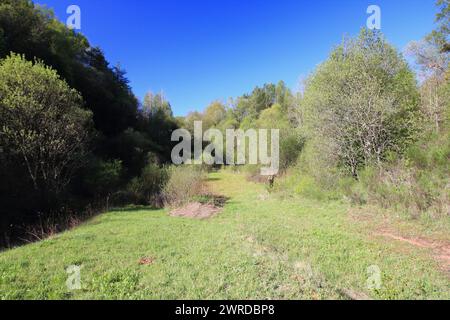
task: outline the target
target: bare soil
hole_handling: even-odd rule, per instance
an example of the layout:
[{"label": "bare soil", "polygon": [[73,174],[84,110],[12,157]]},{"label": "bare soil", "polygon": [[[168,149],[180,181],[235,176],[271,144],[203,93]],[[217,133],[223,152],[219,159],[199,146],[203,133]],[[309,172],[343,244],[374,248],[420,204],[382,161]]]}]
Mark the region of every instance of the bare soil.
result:
[{"label": "bare soil", "polygon": [[[384,212],[373,211],[366,209],[354,208],[348,211],[350,219],[366,224],[372,229],[371,234],[377,237],[381,237],[399,242],[404,243],[416,248],[428,249],[432,258],[436,261],[442,270],[450,276],[450,241],[443,239],[432,239],[428,236],[424,236],[420,235],[420,231],[407,235],[393,227],[396,224],[387,217],[382,218],[378,220],[374,218],[377,216],[382,216]],[[376,210],[373,207],[372,210]]]},{"label": "bare soil", "polygon": [[155,262],[155,258],[151,257],[144,257],[139,260],[139,265],[150,265],[154,263]]},{"label": "bare soil", "polygon": [[222,209],[212,204],[203,204],[199,202],[193,202],[185,206],[171,211],[170,215],[174,217],[183,217],[199,219],[207,219],[214,216],[220,212]]},{"label": "bare soil", "polygon": [[384,230],[374,234],[376,235],[402,242],[407,243],[413,246],[428,249],[430,249],[434,258],[438,261],[442,268],[450,274],[450,243],[446,242],[438,241],[431,240],[418,237],[404,237],[389,231]]}]

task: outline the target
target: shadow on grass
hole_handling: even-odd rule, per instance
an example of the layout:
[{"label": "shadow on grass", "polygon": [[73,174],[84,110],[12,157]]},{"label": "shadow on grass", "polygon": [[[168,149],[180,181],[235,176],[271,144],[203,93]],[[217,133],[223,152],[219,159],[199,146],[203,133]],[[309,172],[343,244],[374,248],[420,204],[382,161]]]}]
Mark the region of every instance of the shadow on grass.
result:
[{"label": "shadow on grass", "polygon": [[204,194],[194,197],[194,200],[199,202],[202,204],[211,204],[215,206],[215,207],[222,208],[228,203],[231,198],[220,195],[211,194],[207,193],[209,194]]},{"label": "shadow on grass", "polygon": [[135,205],[129,205],[129,206],[113,208],[108,211],[108,212],[115,213],[130,213],[144,211],[156,211],[163,210],[163,208],[153,207],[155,206]]}]

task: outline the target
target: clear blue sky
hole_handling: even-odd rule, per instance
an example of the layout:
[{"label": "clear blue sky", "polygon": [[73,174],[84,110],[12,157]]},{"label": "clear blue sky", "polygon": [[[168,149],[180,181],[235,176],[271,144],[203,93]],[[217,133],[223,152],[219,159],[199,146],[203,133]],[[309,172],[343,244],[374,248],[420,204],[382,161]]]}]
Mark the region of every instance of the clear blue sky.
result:
[{"label": "clear blue sky", "polygon": [[275,0],[84,0],[34,0],[55,9],[58,18],[64,22],[67,18],[66,9],[71,3],[80,6],[82,13],[82,32],[87,36],[91,44],[102,48],[111,64],[119,63],[127,72],[134,92],[141,99],[148,90],[155,92],[162,90],[170,101],[176,115],[184,115],[191,110],[202,110],[213,100],[239,96],[252,90],[256,85],[283,80],[293,89],[297,87],[299,79],[313,70],[315,66],[326,58],[333,46],[339,43],[345,34],[354,35],[366,24],[366,9],[371,4],[380,5],[382,12],[382,30],[390,42],[402,50],[409,41],[419,39],[432,30],[436,9],[433,0],[295,0],[289,1]]}]

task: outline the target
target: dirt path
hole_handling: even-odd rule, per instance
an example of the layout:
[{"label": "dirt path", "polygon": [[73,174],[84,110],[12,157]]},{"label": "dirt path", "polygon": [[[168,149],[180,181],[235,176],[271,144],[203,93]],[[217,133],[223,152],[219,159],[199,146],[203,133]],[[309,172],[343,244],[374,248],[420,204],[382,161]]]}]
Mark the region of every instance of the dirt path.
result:
[{"label": "dirt path", "polygon": [[410,238],[404,237],[400,235],[396,234],[391,231],[384,230],[379,232],[375,233],[375,235],[380,236],[402,242],[408,244],[412,246],[426,249],[430,249],[432,257],[439,263],[443,270],[450,274],[450,243],[446,242],[432,240],[418,237]]}]

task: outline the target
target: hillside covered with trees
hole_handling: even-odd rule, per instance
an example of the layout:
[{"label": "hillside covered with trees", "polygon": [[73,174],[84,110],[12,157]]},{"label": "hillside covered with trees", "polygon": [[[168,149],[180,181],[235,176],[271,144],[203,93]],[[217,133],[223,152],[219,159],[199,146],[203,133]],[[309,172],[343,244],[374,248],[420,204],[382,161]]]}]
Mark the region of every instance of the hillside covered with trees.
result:
[{"label": "hillside covered with trees", "polygon": [[161,112],[171,106],[156,101],[161,98],[156,95],[152,113],[147,113],[129,87],[125,72],[118,66],[110,66],[100,48],[92,47],[84,36],[71,30],[55,19],[53,13],[26,0],[1,0],[0,5],[0,57],[1,61],[0,130],[0,201],[1,205],[0,242],[3,247],[23,234],[28,224],[42,224],[50,220],[63,224],[60,217],[103,207],[110,195],[126,188],[132,178],[137,177],[148,164],[162,164],[170,161],[171,144],[169,135],[178,125],[171,112]]}]

